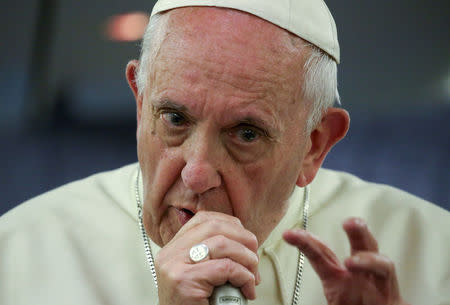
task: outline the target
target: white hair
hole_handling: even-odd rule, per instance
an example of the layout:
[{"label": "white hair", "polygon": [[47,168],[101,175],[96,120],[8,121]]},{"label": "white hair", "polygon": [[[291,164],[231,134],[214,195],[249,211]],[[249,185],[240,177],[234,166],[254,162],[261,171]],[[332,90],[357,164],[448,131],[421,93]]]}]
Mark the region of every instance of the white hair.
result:
[{"label": "white hair", "polygon": [[[309,134],[320,121],[324,112],[328,108],[333,106],[335,102],[340,103],[339,93],[337,87],[337,65],[333,58],[319,48],[307,42],[306,47],[310,49],[310,54],[303,67],[304,74],[303,95],[304,99],[313,103],[306,125],[306,132]],[[136,72],[136,82],[139,96],[145,94],[148,82],[148,78],[151,67],[161,45],[163,38],[162,32],[164,28],[164,24],[167,20],[167,14],[161,14],[159,13],[152,16],[143,37],[139,66]]]},{"label": "white hair", "polygon": [[332,107],[336,101],[340,105],[340,98],[337,86],[337,64],[332,57],[314,45],[310,44],[307,44],[311,51],[304,65],[304,77],[303,98],[313,103],[308,119],[306,128],[309,133],[320,121],[324,112],[328,108]]},{"label": "white hair", "polygon": [[167,20],[167,17],[163,19],[163,16],[167,16],[167,14],[162,14],[158,13],[151,17],[148,25],[144,34],[141,49],[141,53],[139,61],[139,65],[136,74],[136,83],[138,90],[138,95],[143,96],[147,87],[148,81],[149,71],[151,71],[151,66],[159,51],[162,41],[163,37],[162,32],[164,29],[164,24]]}]

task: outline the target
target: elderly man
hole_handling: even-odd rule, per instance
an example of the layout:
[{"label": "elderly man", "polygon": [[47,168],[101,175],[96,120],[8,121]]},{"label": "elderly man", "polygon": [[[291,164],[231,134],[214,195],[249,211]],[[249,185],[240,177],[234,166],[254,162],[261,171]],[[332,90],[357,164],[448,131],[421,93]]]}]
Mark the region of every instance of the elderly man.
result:
[{"label": "elderly man", "polygon": [[[144,39],[141,60],[128,63],[126,75],[137,103],[137,135],[139,164],[104,173],[67,185],[31,200],[5,215],[0,221],[0,304],[206,304],[217,301],[221,304],[244,304],[244,296],[252,304],[307,304],[354,305],[450,304],[449,281],[449,216],[447,212],[399,190],[364,182],[348,174],[319,169],[332,146],[345,136],[349,126],[349,116],[345,110],[332,107],[337,95],[336,64],[340,60],[334,20],[321,0],[272,1],[208,0],[160,1],[156,4]],[[227,283],[232,293],[216,300],[219,287]]]}]

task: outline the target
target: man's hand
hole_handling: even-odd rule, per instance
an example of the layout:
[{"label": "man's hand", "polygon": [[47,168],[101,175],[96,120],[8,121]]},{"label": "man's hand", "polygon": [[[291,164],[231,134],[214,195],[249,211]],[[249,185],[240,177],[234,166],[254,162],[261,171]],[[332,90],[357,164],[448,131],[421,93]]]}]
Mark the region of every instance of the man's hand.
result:
[{"label": "man's hand", "polygon": [[[259,283],[258,262],[257,250],[258,246],[256,236],[245,229],[237,218],[220,213],[203,211],[198,213],[183,226],[170,242],[161,249],[156,258],[155,263],[158,279],[160,305],[191,304],[205,305],[209,304],[208,299],[211,295],[215,286],[219,286],[228,282],[241,289],[242,293],[249,299],[255,299],[255,285]],[[209,257],[197,263],[191,261],[189,255],[190,247],[203,242],[209,249]]]},{"label": "man's hand", "polygon": [[400,295],[394,265],[392,261],[378,252],[377,242],[368,229],[364,221],[357,218],[351,218],[344,222],[343,227],[351,244],[351,256],[341,263],[333,252],[323,243],[310,233],[299,229],[286,231],[283,236],[287,242],[299,248],[309,260],[313,268],[321,279],[325,295],[329,305],[406,305]]}]

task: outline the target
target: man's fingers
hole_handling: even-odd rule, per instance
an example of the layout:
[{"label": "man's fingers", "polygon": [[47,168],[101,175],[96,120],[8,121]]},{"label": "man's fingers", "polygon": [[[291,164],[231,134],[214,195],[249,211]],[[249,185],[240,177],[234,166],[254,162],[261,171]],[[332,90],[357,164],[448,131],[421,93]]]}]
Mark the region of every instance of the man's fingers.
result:
[{"label": "man's fingers", "polygon": [[181,233],[191,230],[194,227],[200,225],[209,220],[213,219],[217,221],[227,222],[234,226],[243,228],[241,221],[236,217],[222,213],[218,212],[208,211],[199,211],[178,231]]},{"label": "man's fingers", "polygon": [[240,243],[230,239],[222,235],[217,235],[204,241],[204,244],[208,245],[209,251],[209,255],[210,259],[216,259],[229,258],[234,261],[242,265],[251,271],[255,275],[256,279],[256,284],[259,284],[260,280],[258,269],[258,265],[259,259],[257,254],[246,247]]},{"label": "man's fingers", "polygon": [[344,229],[347,234],[351,247],[351,255],[353,255],[360,251],[367,251],[378,252],[378,243],[369,230],[366,224],[362,219],[358,218],[351,218],[346,220],[343,224]]},{"label": "man's fingers", "polygon": [[393,299],[398,300],[400,299],[399,289],[394,264],[390,259],[378,253],[370,252],[359,252],[345,260],[345,265],[349,271],[353,273],[360,272],[373,276],[373,282],[379,291]]},{"label": "man's fingers", "polygon": [[395,275],[395,270],[394,265],[392,261],[386,257],[378,253],[370,252],[359,252],[345,260],[345,265],[349,271],[354,271],[366,272],[371,273],[379,277],[386,278]]},{"label": "man's fingers", "polygon": [[284,232],[283,237],[287,242],[299,248],[304,254],[306,256],[318,275],[323,280],[329,280],[346,272],[345,268],[339,261],[335,254],[322,242],[310,233],[304,230],[296,229]]},{"label": "man's fingers", "polygon": [[164,271],[158,275],[158,280],[168,284],[160,286],[172,290],[179,295],[197,301],[189,304],[198,304],[200,300],[206,299],[210,297],[214,288],[229,282],[234,286],[242,291],[242,292],[247,299],[256,299],[255,280],[255,276],[246,268],[228,258],[219,259],[203,261],[199,263],[188,265],[175,263],[170,266],[166,265],[160,266],[160,270],[172,268]]},{"label": "man's fingers", "polygon": [[[243,227],[238,218],[221,213],[215,212],[208,212],[200,211],[180,229],[175,236],[169,243],[170,244],[178,243],[179,247],[183,245],[190,248],[193,245],[201,242],[213,236],[220,235],[226,236],[228,238],[236,241],[246,246],[247,248],[256,253],[258,248],[258,242],[255,235]],[[189,238],[184,237],[189,233]]]},{"label": "man's fingers", "polygon": [[[195,268],[202,280],[209,283],[209,285],[216,287],[224,284],[229,281],[234,287],[240,288],[245,297],[252,300],[256,298],[255,282],[256,282],[255,276],[246,268],[230,259],[224,258],[225,259],[210,260],[202,263],[195,266]],[[209,277],[204,277],[207,273]]]}]

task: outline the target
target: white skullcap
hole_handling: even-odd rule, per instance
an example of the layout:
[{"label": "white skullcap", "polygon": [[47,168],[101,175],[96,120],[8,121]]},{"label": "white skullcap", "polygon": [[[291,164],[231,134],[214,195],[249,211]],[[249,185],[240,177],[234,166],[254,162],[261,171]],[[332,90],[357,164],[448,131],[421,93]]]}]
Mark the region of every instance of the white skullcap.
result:
[{"label": "white skullcap", "polygon": [[336,26],[333,18],[328,8],[323,0],[159,0],[155,5],[151,15],[175,8],[193,6],[210,6],[234,9],[247,12],[257,16],[287,30],[318,47],[327,53],[339,64],[340,58],[339,43],[338,43]]}]

